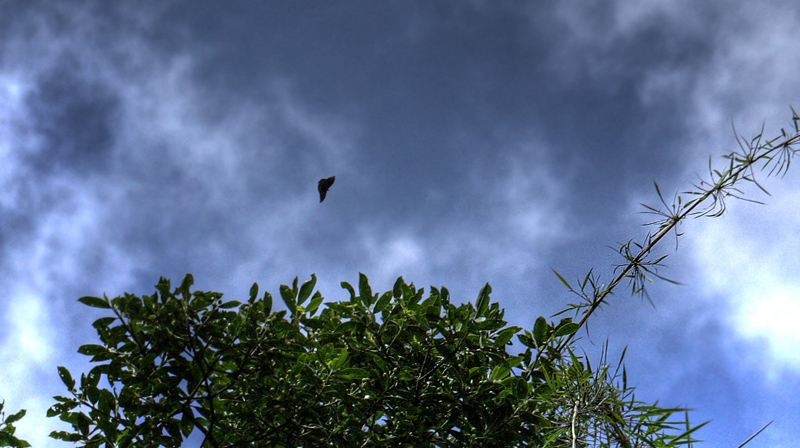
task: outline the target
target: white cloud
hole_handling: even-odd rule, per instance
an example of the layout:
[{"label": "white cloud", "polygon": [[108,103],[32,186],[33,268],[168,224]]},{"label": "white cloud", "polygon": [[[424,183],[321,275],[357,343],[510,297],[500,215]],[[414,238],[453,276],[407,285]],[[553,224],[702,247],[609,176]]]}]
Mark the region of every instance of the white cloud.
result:
[{"label": "white cloud", "polygon": [[[796,349],[800,342],[800,298],[800,237],[800,193],[795,192],[799,183],[782,179],[796,189],[776,188],[768,205],[737,203],[730,205],[728,213],[722,218],[701,220],[689,234],[688,246],[698,268],[698,276],[704,280],[706,287],[705,295],[711,300],[723,300],[719,305],[720,312],[732,331],[744,341],[764,344],[767,348],[766,354],[751,354],[749,358],[767,356],[770,360],[751,359],[768,367],[770,377],[774,379],[787,371],[800,371],[800,355]],[[783,180],[770,180],[775,184]]]}]

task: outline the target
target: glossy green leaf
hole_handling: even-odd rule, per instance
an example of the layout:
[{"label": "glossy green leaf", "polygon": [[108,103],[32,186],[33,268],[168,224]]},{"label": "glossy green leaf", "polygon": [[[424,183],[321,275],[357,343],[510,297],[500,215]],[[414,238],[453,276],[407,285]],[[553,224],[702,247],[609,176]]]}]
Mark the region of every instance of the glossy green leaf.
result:
[{"label": "glossy green leaf", "polygon": [[288,309],[292,315],[296,314],[296,308],[297,304],[296,301],[296,297],[292,289],[285,285],[281,285],[280,290],[281,296]]},{"label": "glossy green leaf", "polygon": [[317,280],[315,274],[311,273],[311,279],[303,283],[299,291],[299,295],[297,301],[297,305],[302,305],[310,296],[316,284]]},{"label": "glossy green leaf", "polygon": [[58,366],[58,372],[62,382],[66,385],[69,390],[72,390],[75,386],[75,381],[72,377],[68,369],[62,366]]},{"label": "glossy green leaf", "polygon": [[356,294],[354,288],[349,283],[345,282],[341,282],[340,284],[342,288],[347,290],[350,294],[350,302],[355,304],[356,300]]},{"label": "glossy green leaf", "polygon": [[488,308],[489,303],[490,299],[490,294],[492,290],[491,286],[487,282],[484,287],[480,291],[475,305],[477,316],[483,316]]},{"label": "glossy green leaf", "polygon": [[238,307],[241,305],[241,302],[234,300],[226,302],[219,307],[222,309],[230,309]]},{"label": "glossy green leaf", "polygon": [[369,306],[372,302],[373,297],[371,288],[368,281],[367,276],[362,273],[359,273],[359,296],[361,301],[365,306]]},{"label": "glossy green leaf", "polygon": [[532,348],[536,348],[538,344],[536,344],[531,336],[530,332],[527,332],[527,331],[523,334],[517,334],[517,338],[524,346]]},{"label": "glossy green leaf", "polygon": [[22,409],[24,410],[21,410],[16,413],[8,415],[5,420],[5,425],[10,425],[19,420],[26,415],[26,410]]},{"label": "glossy green leaf", "polygon": [[500,365],[493,368],[490,375],[490,379],[493,381],[498,381],[503,379],[507,377],[510,373],[511,369],[507,366],[503,365]]},{"label": "glossy green leaf", "polygon": [[522,329],[519,327],[514,326],[505,328],[498,333],[494,342],[498,345],[505,345],[512,339],[514,335]]},{"label": "glossy green leaf", "polygon": [[549,327],[545,318],[541,316],[536,319],[534,326],[533,334],[535,342],[539,346],[543,345],[546,341],[548,337]]},{"label": "glossy green leaf", "polygon": [[556,328],[554,333],[555,337],[560,337],[573,334],[573,333],[577,332],[580,327],[577,323],[572,322],[571,318],[564,318],[559,324]]},{"label": "glossy green leaf", "polygon": [[264,312],[269,315],[272,311],[273,301],[273,299],[270,293],[266,292],[263,298],[264,308]]},{"label": "glossy green leaf", "polygon": [[249,298],[248,303],[253,304],[254,303],[257,297],[259,288],[257,283],[253,283],[253,284],[250,289],[249,294]]},{"label": "glossy green leaf", "polygon": [[98,308],[105,309],[109,309],[110,307],[106,300],[97,297],[89,296],[85,296],[78,299],[78,301],[88,306]]},{"label": "glossy green leaf", "polygon": [[386,309],[390,304],[393,297],[393,292],[385,292],[379,299],[374,306],[373,312],[379,313]]},{"label": "glossy green leaf", "polygon": [[399,298],[402,297],[403,293],[403,287],[406,285],[404,280],[402,276],[398,277],[393,287],[392,293],[395,298]]},{"label": "glossy green leaf", "polygon": [[306,310],[307,313],[312,316],[314,315],[319,307],[322,303],[324,299],[320,292],[318,290],[314,295]]}]

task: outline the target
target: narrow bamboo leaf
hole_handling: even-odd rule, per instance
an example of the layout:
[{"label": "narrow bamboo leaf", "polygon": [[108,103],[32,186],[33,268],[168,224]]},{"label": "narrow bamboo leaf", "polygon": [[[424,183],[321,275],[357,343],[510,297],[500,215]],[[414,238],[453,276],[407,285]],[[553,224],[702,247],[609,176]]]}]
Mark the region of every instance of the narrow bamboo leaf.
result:
[{"label": "narrow bamboo leaf", "polygon": [[[741,448],[757,436],[769,426],[773,423],[774,420],[768,423],[755,433],[751,436],[744,442],[737,447],[737,448]],[[691,432],[695,431],[706,424],[707,422],[704,423],[692,429]]]},{"label": "narrow bamboo leaf", "polygon": [[570,291],[573,289],[569,284],[556,270],[551,268],[551,269],[557,277]]}]

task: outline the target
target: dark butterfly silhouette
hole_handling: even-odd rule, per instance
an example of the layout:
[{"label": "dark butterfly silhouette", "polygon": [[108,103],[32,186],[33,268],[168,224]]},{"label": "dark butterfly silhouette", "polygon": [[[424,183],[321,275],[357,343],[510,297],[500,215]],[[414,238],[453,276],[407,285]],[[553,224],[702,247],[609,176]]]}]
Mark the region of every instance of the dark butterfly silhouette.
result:
[{"label": "dark butterfly silhouette", "polygon": [[328,190],[333,184],[335,180],[335,176],[330,176],[332,177],[320,179],[318,185],[318,189],[320,196],[320,203],[323,202],[327,194]]}]

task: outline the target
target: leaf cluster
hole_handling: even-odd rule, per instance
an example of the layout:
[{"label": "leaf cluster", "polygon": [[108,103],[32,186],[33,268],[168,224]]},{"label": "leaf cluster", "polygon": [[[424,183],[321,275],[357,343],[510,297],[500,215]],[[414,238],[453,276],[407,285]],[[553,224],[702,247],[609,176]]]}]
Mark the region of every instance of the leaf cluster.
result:
[{"label": "leaf cluster", "polygon": [[[73,430],[53,432],[52,437],[89,447],[178,446],[195,430],[203,432],[205,447],[243,446],[429,446],[572,446],[577,441],[602,446],[630,446],[641,443],[660,446],[690,441],[690,431],[677,436],[666,434],[677,427],[666,418],[677,410],[643,406],[632,399],[632,391],[615,383],[605,363],[595,370],[580,355],[558,349],[559,342],[579,329],[568,317],[555,324],[540,316],[530,332],[508,325],[498,304],[490,301],[491,286],[483,287],[474,303],[452,304],[447,288],[432,288],[428,294],[399,278],[391,291],[374,294],[365,275],[360,274],[358,290],[342,282],[351,299],[324,303],[320,292],[313,293],[316,276],[301,285],[280,286],[281,297],[288,311],[273,312],[271,294],[258,297],[258,286],[253,284],[248,302],[224,301],[218,292],[190,291],[191,274],[172,292],[169,281],[162,278],[152,296],[82,297],[80,302],[113,313],[94,322],[102,344],[83,345],[78,351],[98,364],[76,381],[64,366],[58,371],[71,396],[58,396],[48,415],[69,423]],[[523,349],[515,355],[507,350],[515,336]]]},{"label": "leaf cluster", "polygon": [[16,430],[14,423],[26,415],[26,410],[21,410],[6,417],[3,411],[5,405],[5,401],[0,404],[0,447],[9,447],[20,448],[32,446],[26,441],[20,439],[14,436]]}]

